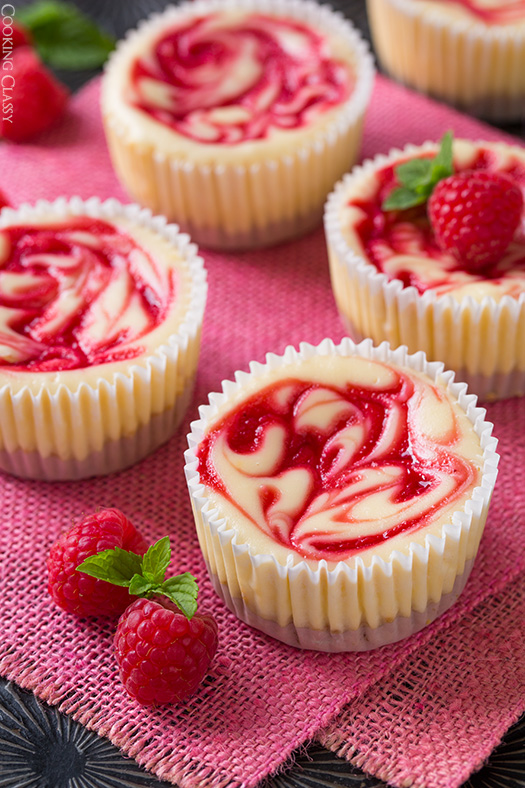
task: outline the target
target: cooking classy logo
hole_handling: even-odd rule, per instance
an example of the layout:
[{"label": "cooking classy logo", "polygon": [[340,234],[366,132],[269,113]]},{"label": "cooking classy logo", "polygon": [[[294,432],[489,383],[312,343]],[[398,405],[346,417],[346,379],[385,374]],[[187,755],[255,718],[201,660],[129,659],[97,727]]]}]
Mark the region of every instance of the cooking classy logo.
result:
[{"label": "cooking classy logo", "polygon": [[16,10],[12,4],[7,3],[3,5],[0,12],[2,17],[2,75],[0,81],[2,89],[2,120],[7,123],[12,123],[13,109],[12,97],[15,86],[15,79],[12,73],[8,73],[13,70],[13,62],[12,55],[14,47],[14,38],[13,23]]}]

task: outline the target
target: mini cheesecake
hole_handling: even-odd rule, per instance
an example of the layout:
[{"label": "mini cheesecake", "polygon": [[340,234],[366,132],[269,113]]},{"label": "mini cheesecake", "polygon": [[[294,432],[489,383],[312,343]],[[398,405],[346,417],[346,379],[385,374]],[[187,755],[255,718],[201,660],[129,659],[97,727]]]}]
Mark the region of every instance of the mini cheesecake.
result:
[{"label": "mini cheesecake", "polygon": [[136,206],[72,199],[21,207],[20,211],[4,210],[0,218],[0,469],[19,475],[47,479],[77,478],[108,473],[133,464],[170,437],[183,415],[190,396],[196,370],[206,290],[204,267],[193,245],[172,226]]},{"label": "mini cheesecake", "polygon": [[455,601],[466,581],[481,538],[497,465],[490,425],[464,385],[455,384],[440,364],[428,365],[422,353],[410,357],[403,348],[393,353],[386,344],[375,349],[369,340],[357,346],[345,339],[339,347],[327,340],[316,348],[304,344],[299,353],[289,347],[283,357],[269,356],[265,365],[252,365],[250,374],[236,374],[236,383],[224,382],[222,395],[210,395],[210,406],[201,409],[201,420],[192,425],[186,471],[201,547],[215,588],[227,604],[242,620],[291,645],[327,651],[363,650],[401,639],[427,624]]},{"label": "mini cheesecake", "polygon": [[278,2],[247,0],[235,6],[223,0],[200,0],[171,8],[142,25],[118,46],[105,71],[102,94],[102,111],[109,146],[116,172],[129,193],[143,204],[175,221],[201,244],[227,248],[266,245],[299,234],[320,222],[324,200],[335,182],[357,158],[364,112],[372,89],[373,65],[365,44],[350,24],[328,8],[306,0]]},{"label": "mini cheesecake", "polygon": [[[328,199],[325,212],[325,227],[334,297],[345,325],[354,338],[372,337],[375,342],[387,341],[393,346],[406,345],[412,353],[422,349],[429,359],[442,361],[481,398],[497,398],[525,394],[525,250],[524,221],[503,256],[496,264],[473,270],[439,248],[427,216],[426,204],[404,211],[385,211],[381,205],[397,183],[395,168],[401,163],[413,158],[434,156],[439,146],[429,143],[419,147],[412,146],[366,162],[342,180]],[[504,144],[454,140],[454,171],[459,172],[471,170],[506,173],[525,191],[525,149]]]},{"label": "mini cheesecake", "polygon": [[525,94],[525,0],[367,0],[369,20],[375,49],[384,68],[395,78],[437,98],[448,101],[469,112],[497,121],[517,121],[524,118]]}]

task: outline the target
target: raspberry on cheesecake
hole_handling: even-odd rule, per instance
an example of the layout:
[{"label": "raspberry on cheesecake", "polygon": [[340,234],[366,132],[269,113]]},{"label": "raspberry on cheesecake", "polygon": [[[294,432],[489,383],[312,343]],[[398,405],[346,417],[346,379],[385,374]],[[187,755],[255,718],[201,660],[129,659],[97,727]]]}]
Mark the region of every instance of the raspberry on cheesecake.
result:
[{"label": "raspberry on cheesecake", "polygon": [[369,336],[376,342],[387,340],[393,347],[404,343],[412,353],[422,349],[431,360],[443,361],[482,398],[497,398],[525,394],[525,237],[524,233],[525,151],[520,147],[497,143],[455,140],[451,146],[449,168],[442,168],[440,147],[434,143],[406,148],[364,163],[341,181],[329,197],[325,210],[325,225],[333,293],[343,321],[354,338]]}]

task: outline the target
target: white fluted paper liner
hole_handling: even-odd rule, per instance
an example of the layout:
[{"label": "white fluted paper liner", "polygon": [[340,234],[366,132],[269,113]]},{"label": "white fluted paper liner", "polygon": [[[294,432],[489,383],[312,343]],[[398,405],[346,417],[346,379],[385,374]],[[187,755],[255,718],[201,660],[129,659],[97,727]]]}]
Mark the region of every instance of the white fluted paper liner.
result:
[{"label": "white fluted paper liner", "polygon": [[[454,382],[454,373],[444,370],[443,364],[427,362],[423,353],[409,355],[404,346],[392,351],[386,342],[376,348],[369,339],[356,345],[346,337],[337,347],[328,338],[316,347],[303,343],[298,351],[288,346],[283,356],[267,355],[265,364],[251,363],[249,373],[237,372],[234,381],[222,381],[222,393],[209,394],[209,404],[199,409],[200,419],[192,423],[186,454],[185,472],[201,548],[215,588],[230,609],[243,621],[290,645],[324,651],[361,651],[390,643],[416,632],[453,604],[465,584],[479,546],[497,473],[497,441],[492,435],[492,424],[485,420],[485,410],[478,407],[476,396],[468,393],[466,384]],[[434,382],[439,380],[465,413],[480,441],[483,457],[481,481],[464,505],[452,513],[439,535],[427,534],[422,543],[410,542],[401,550],[393,551],[388,560],[377,556],[365,562],[361,556],[336,563],[306,561],[292,551],[283,564],[274,555],[257,552],[251,544],[238,542],[236,531],[207,495],[199,476],[197,450],[208,429],[224,406],[241,398],[249,383],[263,380],[269,372],[317,355],[356,356],[391,363],[427,374]]]},{"label": "white fluted paper liner", "polygon": [[368,15],[375,49],[384,68],[396,79],[427,94],[449,102],[473,114],[497,121],[516,121],[525,118],[525,20],[523,24],[489,25],[477,20],[454,19],[447,3],[440,3],[440,7],[434,11],[418,0],[368,0]]},{"label": "white fluted paper liner", "polygon": [[405,344],[410,352],[424,351],[429,360],[439,360],[456,373],[456,379],[463,380],[480,399],[498,399],[525,394],[525,292],[516,297],[505,295],[499,300],[486,296],[478,302],[469,296],[459,300],[448,294],[438,295],[430,289],[422,294],[413,287],[405,287],[400,280],[391,279],[350,247],[345,238],[340,216],[349,188],[360,179],[401,159],[427,152],[438,152],[436,143],[428,142],[420,146],[408,145],[402,150],[394,149],[386,156],[380,155],[356,167],[337,184],[326,203],[324,221],[333,293],[339,311],[349,333],[357,340],[369,336],[377,343],[387,340],[392,347]]},{"label": "white fluted paper liner", "polygon": [[0,469],[24,477],[49,480],[74,479],[110,473],[132,465],[169,439],[179,424],[191,399],[199,354],[201,330],[207,291],[206,272],[196,246],[176,226],[136,205],[123,205],[113,199],[102,202],[96,197],[85,201],[74,197],[22,205],[18,210],[4,209],[0,216],[0,227],[45,218],[57,220],[67,216],[88,216],[110,222],[121,220],[130,223],[130,228],[145,228],[166,242],[181,259],[179,270],[186,294],[176,331],[167,335],[159,346],[127,362],[111,362],[81,369],[66,370],[55,373],[12,373],[0,371]]},{"label": "white fluted paper liner", "polygon": [[[175,221],[199,243],[216,248],[245,248],[269,245],[303,233],[321,223],[323,203],[334,184],[357,160],[361,140],[363,119],[373,86],[374,66],[367,45],[349,22],[340,14],[311,0],[197,0],[172,7],[142,23],[121,42],[107,64],[103,83],[102,110],[107,139],[117,175],[129,193],[139,202]],[[223,10],[265,12],[297,19],[317,30],[336,36],[347,44],[355,72],[355,84],[351,97],[326,119],[317,119],[309,128],[281,133],[278,140],[254,140],[236,145],[210,145],[191,141],[116,99],[121,93],[127,64],[141,38],[168,29],[170,25],[186,19]]]}]

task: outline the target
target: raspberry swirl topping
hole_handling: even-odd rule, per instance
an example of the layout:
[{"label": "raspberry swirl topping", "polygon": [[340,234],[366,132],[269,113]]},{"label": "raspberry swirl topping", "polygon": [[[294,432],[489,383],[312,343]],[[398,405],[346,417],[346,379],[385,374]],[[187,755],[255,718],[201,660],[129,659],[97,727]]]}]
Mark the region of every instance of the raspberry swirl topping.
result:
[{"label": "raspberry swirl topping", "polygon": [[[499,299],[505,295],[516,298],[525,291],[525,227],[524,223],[498,262],[474,270],[463,264],[454,256],[440,249],[429,221],[426,204],[403,210],[384,211],[382,207],[384,200],[398,184],[395,171],[399,161],[378,171],[376,175],[376,185],[372,194],[365,199],[351,197],[347,204],[350,221],[369,262],[391,279],[401,280],[406,287],[413,286],[421,293],[431,290],[438,295],[449,294],[459,299],[469,294],[477,300],[489,296]],[[506,173],[525,192],[525,163],[514,156],[508,157],[504,167],[500,165],[497,154],[489,149],[480,149],[467,165],[455,165],[455,171],[471,170]]]},{"label": "raspberry swirl topping", "polygon": [[203,143],[231,144],[268,137],[273,130],[295,129],[306,126],[321,114],[344,102],[351,94],[353,79],[349,66],[331,57],[326,37],[298,21],[256,14],[232,13],[196,18],[171,30],[156,41],[151,53],[135,61],[131,74],[132,94],[130,100],[133,105],[184,136]]},{"label": "raspberry swirl topping", "polygon": [[[339,386],[290,378],[276,382],[246,400],[207,434],[199,448],[199,470],[202,483],[219,493],[272,540],[308,559],[338,561],[425,526],[475,484],[480,470],[461,451],[462,431],[452,404],[441,388],[384,364],[353,359],[347,381]],[[363,365],[367,365],[368,375],[359,374]]]},{"label": "raspberry swirl topping", "polygon": [[109,223],[84,216],[41,225],[13,226],[0,230],[0,366],[18,371],[45,372],[72,369],[135,358],[144,352],[139,340],[162,322],[174,298],[175,284],[173,277],[161,271],[147,253],[130,237]]},{"label": "raspberry swirl topping", "polygon": [[478,0],[439,0],[443,2],[461,6],[487,24],[503,25],[525,19],[525,0],[494,0],[487,2],[481,2]]}]

